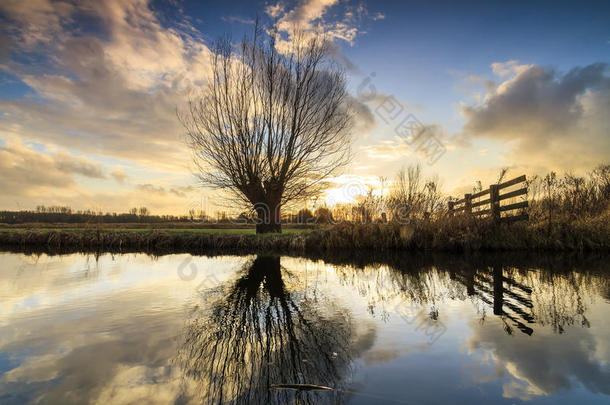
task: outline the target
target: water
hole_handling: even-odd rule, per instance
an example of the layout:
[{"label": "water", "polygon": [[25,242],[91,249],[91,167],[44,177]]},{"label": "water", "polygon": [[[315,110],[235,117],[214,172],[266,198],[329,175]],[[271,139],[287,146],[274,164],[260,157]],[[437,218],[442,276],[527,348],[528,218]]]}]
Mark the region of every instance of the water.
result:
[{"label": "water", "polygon": [[[153,257],[141,254],[37,256],[0,252],[0,403],[102,404],[155,403],[348,403],[352,404],[379,403],[433,404],[438,403],[608,403],[610,396],[610,266],[604,258],[540,257],[434,257],[395,256],[378,259],[351,257],[316,260],[289,257],[237,256],[200,257],[181,254]],[[278,384],[315,384],[333,388],[326,391],[288,389]]]}]

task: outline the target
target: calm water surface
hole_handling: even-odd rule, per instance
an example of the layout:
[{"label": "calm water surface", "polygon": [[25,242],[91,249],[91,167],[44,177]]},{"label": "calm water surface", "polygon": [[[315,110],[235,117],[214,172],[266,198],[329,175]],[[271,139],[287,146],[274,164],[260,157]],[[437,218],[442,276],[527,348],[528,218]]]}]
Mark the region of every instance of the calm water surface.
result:
[{"label": "calm water surface", "polygon": [[[312,403],[388,404],[501,403],[610,403],[610,265],[602,258],[578,260],[571,258],[440,258],[394,257],[378,261],[349,258],[326,260],[264,256],[226,256],[206,257],[181,254],[153,257],[141,254],[38,256],[0,252],[0,403],[98,404],[166,403]],[[280,384],[313,384],[331,387],[328,391],[294,390]]]}]

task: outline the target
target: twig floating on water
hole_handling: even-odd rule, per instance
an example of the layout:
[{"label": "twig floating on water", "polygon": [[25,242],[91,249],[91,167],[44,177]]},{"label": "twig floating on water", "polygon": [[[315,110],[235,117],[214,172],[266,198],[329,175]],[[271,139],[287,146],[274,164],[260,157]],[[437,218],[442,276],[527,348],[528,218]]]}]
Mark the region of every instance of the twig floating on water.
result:
[{"label": "twig floating on water", "polygon": [[278,389],[287,389],[301,391],[332,391],[333,388],[325,386],[318,385],[312,384],[274,384],[270,387]]}]

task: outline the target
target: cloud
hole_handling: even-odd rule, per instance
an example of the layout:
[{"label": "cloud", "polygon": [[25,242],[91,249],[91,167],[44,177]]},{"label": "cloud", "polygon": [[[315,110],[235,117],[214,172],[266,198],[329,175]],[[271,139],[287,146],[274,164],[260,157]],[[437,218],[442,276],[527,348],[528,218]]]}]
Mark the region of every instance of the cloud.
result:
[{"label": "cloud", "polygon": [[117,182],[123,184],[128,177],[127,175],[124,171],[120,170],[115,170],[110,173],[110,174],[115,180]]},{"label": "cloud", "polygon": [[551,69],[533,65],[520,65],[513,61],[492,64],[493,71],[500,77],[506,79],[495,86],[488,86],[486,95],[481,105],[463,105],[461,111],[466,120],[462,134],[455,139],[463,141],[475,138],[486,138],[511,143],[512,148],[506,158],[513,163],[535,162],[549,168],[579,169],[592,167],[610,156],[610,139],[608,135],[610,119],[606,112],[610,101],[610,80],[607,63],[597,63],[582,67],[576,67],[564,74]]},{"label": "cloud", "polygon": [[277,3],[274,5],[270,5],[266,7],[265,11],[270,17],[275,18],[279,17],[282,14],[284,14],[284,7],[281,3]]},{"label": "cloud", "polygon": [[69,199],[63,198],[64,201],[68,200],[75,207],[85,207],[106,212],[125,212],[131,207],[147,207],[153,215],[158,215],[170,214],[175,215],[187,215],[190,208],[202,209],[210,215],[220,208],[204,197],[204,193],[199,193],[198,189],[193,186],[173,186],[169,184],[154,184],[146,183],[120,189],[114,189],[110,192],[90,192],[81,189]]},{"label": "cloud", "polygon": [[386,15],[384,13],[378,12],[372,16],[373,21],[382,20],[386,18]]},{"label": "cloud", "polygon": [[[203,196],[197,194],[198,190],[194,185],[174,185],[161,182],[157,184],[148,183],[127,187],[114,188],[112,192],[90,191],[95,190],[110,177],[120,184],[126,186],[127,174],[121,170],[113,170],[107,175],[107,169],[102,164],[90,159],[76,156],[64,151],[53,153],[39,152],[18,140],[10,139],[4,146],[0,147],[0,189],[4,191],[0,196],[0,207],[15,209],[31,209],[38,205],[68,205],[75,209],[87,209],[106,212],[126,212],[128,207],[137,206],[146,206],[156,214],[169,214],[185,215],[190,207],[196,201],[199,206]],[[205,208],[210,213],[217,208],[211,202]]]},{"label": "cloud", "polygon": [[255,24],[255,20],[238,16],[230,16],[228,17],[222,17],[222,20],[225,21],[233,23],[237,23],[242,24],[251,25]]},{"label": "cloud", "polygon": [[515,60],[510,60],[506,62],[496,62],[491,64],[492,70],[495,74],[501,78],[503,78],[514,74],[518,74],[528,69],[534,65],[521,65]]},{"label": "cloud", "polygon": [[[129,177],[136,177],[133,182],[151,182],[150,175],[185,183],[190,176],[190,156],[181,135],[182,129],[176,117],[176,109],[185,101],[190,90],[204,82],[208,72],[210,52],[186,16],[173,26],[168,22],[162,23],[146,0],[118,1],[111,0],[102,2],[80,2],[64,8],[59,2],[37,1],[23,8],[20,2],[2,2],[2,11],[7,21],[0,29],[10,37],[11,59],[0,65],[0,69],[16,77],[30,88],[30,95],[19,99],[0,99],[0,139],[21,139],[27,142],[33,141],[50,149],[69,150],[74,154],[111,158],[123,166],[145,171],[146,180],[138,179],[136,174],[129,172]],[[91,163],[70,155],[50,156],[29,150],[31,160],[41,161],[40,167],[53,167],[41,173],[22,164],[11,164],[11,170],[21,182],[13,181],[4,171],[0,182],[15,191],[0,198],[0,203],[6,207],[30,208],[36,205],[69,205],[76,209],[98,209],[106,211],[125,211],[125,207],[146,205],[157,213],[185,214],[189,196],[185,186],[167,186],[162,179],[154,183],[169,190],[164,194],[143,193],[136,187],[121,187],[107,193],[98,181],[105,181],[106,175]],[[109,169],[111,178],[123,186],[128,174],[115,168]],[[48,25],[39,24],[35,30],[23,21],[48,19]],[[33,58],[41,63],[21,64]],[[25,42],[24,35],[38,39]],[[86,181],[78,181],[76,176],[85,177]]]},{"label": "cloud", "polygon": [[[577,381],[593,393],[610,394],[607,382],[610,375],[603,363],[595,354],[597,343],[594,336],[586,329],[574,328],[570,329],[570,340],[561,339],[545,330],[537,329],[538,338],[523,342],[516,342],[513,336],[508,335],[497,324],[492,327],[476,327],[469,341],[470,349],[483,349],[492,354],[495,365],[517,379],[504,384],[503,397],[530,400],[533,396],[546,395],[571,388]],[[555,340],[555,346],[549,346],[548,340]],[[562,354],[557,356],[558,351]]]},{"label": "cloud", "polygon": [[355,124],[354,129],[355,134],[368,134],[376,125],[376,120],[374,115],[370,107],[366,103],[355,97],[349,96],[348,101],[354,113]]},{"label": "cloud", "polygon": [[[176,275],[175,261],[184,259],[179,255],[153,260],[148,257],[132,257],[131,264],[114,262],[106,254],[92,261],[84,255],[63,256],[59,259],[42,256],[37,259],[38,265],[26,257],[3,256],[3,262],[9,265],[0,279],[0,289],[4,297],[0,320],[3,329],[0,344],[3,353],[11,353],[10,368],[0,376],[0,391],[13,393],[17,399],[7,402],[82,403],[171,403],[181,399],[188,403],[192,392],[186,384],[189,380],[175,364],[175,357],[181,347],[176,335],[185,325],[180,312],[171,308],[176,299],[186,300],[194,293],[199,282],[186,283]],[[239,263],[204,258],[196,262],[201,270],[213,266],[219,279],[227,278]],[[133,262],[158,271],[142,279],[133,270]],[[167,309],[161,314],[155,311],[141,311],[142,305],[152,300]],[[147,293],[135,292],[126,293],[135,283],[147,289]],[[162,325],[162,331],[152,332],[149,325]],[[83,298],[96,305],[82,307]],[[13,355],[22,352],[25,348],[29,348],[27,356]],[[78,315],[71,317],[61,316],[71,311]],[[134,328],[134,318],[143,322]]]},{"label": "cloud", "polygon": [[26,2],[18,0],[7,0],[0,3],[0,13],[5,15],[8,19],[13,20],[16,24],[5,27],[5,31],[15,40],[20,42],[23,46],[30,47],[40,44],[47,44],[62,33],[62,25],[71,22],[71,16],[74,9],[73,5],[65,1],[35,0]]},{"label": "cloud", "polygon": [[384,140],[375,144],[363,146],[362,149],[371,159],[380,160],[391,161],[400,159],[406,156],[417,156],[425,160],[426,158],[426,152],[423,147],[427,139],[433,139],[439,142],[439,145],[443,145],[446,136],[444,128],[440,125],[431,124],[422,126],[421,135],[412,142],[408,139],[402,136],[395,135],[391,140]]},{"label": "cloud", "polygon": [[86,177],[103,179],[106,177],[103,172],[100,166],[94,163],[82,158],[77,159],[66,153],[59,153],[54,157],[56,167],[61,171],[67,173],[79,174]]},{"label": "cloud", "polygon": [[572,126],[583,115],[583,107],[579,98],[588,90],[607,89],[610,84],[610,79],[604,75],[607,65],[599,63],[582,68],[576,68],[560,78],[555,71],[536,66],[527,67],[519,71],[515,77],[501,84],[493,93],[488,95],[484,105],[478,107],[466,106],[462,110],[468,121],[465,127],[466,131],[477,135],[513,138],[518,130],[525,130],[537,136],[543,136],[544,131],[565,131],[566,126]]},{"label": "cloud", "polygon": [[[377,117],[381,118],[382,125],[393,132],[399,124],[414,111],[421,110],[421,105],[407,103],[398,99],[393,95],[378,90],[375,80],[376,74],[374,71],[359,82],[355,89],[355,95],[349,98],[349,100],[356,115],[356,125],[355,132],[367,134],[377,125]],[[441,126],[432,126],[429,128],[437,131]],[[355,67],[353,71],[358,74],[359,72]]]},{"label": "cloud", "polygon": [[[369,18],[374,21],[379,19],[382,14],[378,13],[373,16],[369,16],[368,10],[361,4],[356,7],[346,4],[342,4],[341,10],[338,10],[340,4],[339,0],[306,0],[297,3],[292,9],[288,9],[281,3],[277,3],[266,8],[266,13],[276,20],[275,26],[278,31],[288,38],[278,41],[278,48],[286,50],[290,42],[294,39],[295,31],[302,35],[317,33],[325,33],[331,40],[338,39],[352,45],[357,36],[364,32],[359,28],[361,21],[365,18]],[[335,12],[332,19],[328,18],[331,7]],[[336,18],[337,14],[341,17]]]},{"label": "cloud", "polygon": [[277,24],[280,30],[288,31],[295,26],[305,29],[313,29],[313,22],[322,19],[328,8],[338,3],[338,0],[307,0],[301,2],[291,10],[287,12],[277,6],[267,8],[276,17],[281,16]]},{"label": "cloud", "polygon": [[78,158],[65,152],[61,152],[54,155],[47,155],[27,148],[19,140],[11,140],[4,146],[0,148],[0,188],[7,194],[13,196],[21,196],[36,195],[47,189],[76,189],[75,174],[90,178],[101,179],[105,178],[102,167],[98,164],[83,158]]},{"label": "cloud", "polygon": [[136,190],[143,193],[160,195],[161,196],[165,196],[169,194],[179,197],[187,197],[187,193],[193,192],[195,188],[192,186],[176,187],[172,187],[166,188],[162,186],[156,186],[152,184],[140,184],[136,186]]},{"label": "cloud", "polygon": [[[17,77],[32,89],[35,96],[16,100],[0,98],[0,136],[15,136],[46,143],[52,143],[84,152],[128,159],[173,171],[188,172],[188,159],[184,159],[186,148],[180,137],[181,129],[175,115],[176,108],[184,102],[189,89],[203,82],[208,71],[209,50],[194,34],[162,25],[145,0],[137,0],[130,2],[113,1],[80,3],[72,7],[61,8],[58,2],[40,2],[21,7],[22,2],[2,3],[3,11],[8,17],[8,31],[14,39],[23,36],[39,38],[28,42],[12,40],[12,51],[14,55],[42,58],[43,63],[34,65],[22,65],[16,57],[1,66],[5,71]],[[35,31],[28,25],[20,26],[23,20],[42,18],[39,14],[54,22]],[[78,26],[78,17],[87,17],[87,21],[94,21],[89,26],[100,27],[100,32],[84,31],[86,26]]]}]

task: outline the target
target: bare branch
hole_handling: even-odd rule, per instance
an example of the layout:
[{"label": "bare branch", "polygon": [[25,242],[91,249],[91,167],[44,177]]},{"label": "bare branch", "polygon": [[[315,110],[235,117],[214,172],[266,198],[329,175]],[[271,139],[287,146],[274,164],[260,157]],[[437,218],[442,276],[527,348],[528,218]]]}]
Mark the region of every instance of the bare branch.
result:
[{"label": "bare branch", "polygon": [[[264,35],[257,23],[252,40],[245,38],[237,48],[227,39],[218,41],[215,49],[210,80],[198,97],[189,99],[188,109],[179,115],[187,136],[200,179],[204,185],[229,191],[236,200],[251,207],[263,204],[276,214],[271,218],[274,223],[279,222],[279,208],[292,201],[306,199],[320,192],[325,178],[336,174],[350,159],[350,133],[352,126],[352,113],[349,105],[344,72],[329,59],[329,42],[322,36],[292,35],[291,49],[282,53],[276,49],[276,32]],[[281,229],[277,223],[274,231]]]}]

